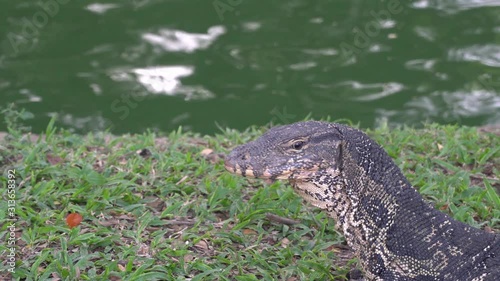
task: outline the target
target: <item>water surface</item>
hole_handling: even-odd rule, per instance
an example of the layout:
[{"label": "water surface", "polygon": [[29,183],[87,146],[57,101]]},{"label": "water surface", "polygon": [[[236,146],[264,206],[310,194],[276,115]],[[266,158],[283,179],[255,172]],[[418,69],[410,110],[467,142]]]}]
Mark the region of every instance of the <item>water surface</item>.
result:
[{"label": "water surface", "polygon": [[26,121],[36,131],[43,130],[52,116],[57,115],[57,124],[80,133],[108,129],[115,133],[141,132],[147,129],[170,131],[181,125],[187,129],[205,133],[217,133],[219,125],[242,129],[252,124],[262,125],[269,122],[286,123],[300,120],[310,113],[315,118],[349,119],[363,127],[374,127],[381,124],[418,126],[427,121],[478,126],[500,122],[500,1],[380,1],[342,0],[313,2],[304,0],[280,1],[263,1],[227,0],[203,1],[188,0],[168,1],[141,0],[97,2],[65,0],[25,1],[1,0],[0,23],[0,81],[1,107],[13,102],[32,113],[34,118]]}]

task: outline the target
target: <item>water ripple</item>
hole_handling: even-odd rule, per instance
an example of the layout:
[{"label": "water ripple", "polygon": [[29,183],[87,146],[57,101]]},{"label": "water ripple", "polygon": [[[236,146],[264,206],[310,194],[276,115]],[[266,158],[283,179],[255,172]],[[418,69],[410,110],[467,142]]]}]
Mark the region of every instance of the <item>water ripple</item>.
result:
[{"label": "water ripple", "polygon": [[262,27],[262,23],[258,22],[245,22],[247,23],[243,23],[243,29],[246,31],[253,32],[258,30]]},{"label": "water ripple", "polygon": [[378,100],[383,98],[394,94],[399,92],[405,88],[402,84],[395,82],[382,83],[364,84],[360,83],[356,81],[344,81],[336,85],[340,87],[348,88],[347,92],[355,92],[354,94],[358,96],[353,97],[350,95],[352,100],[360,101],[364,102]]},{"label": "water ripple", "polygon": [[94,3],[87,6],[86,5],[86,9],[94,13],[99,14],[104,14],[109,10],[119,8],[120,6],[116,4],[112,4],[108,3],[109,4],[99,3]]},{"label": "water ripple", "polygon": [[436,63],[436,60],[432,59],[414,59],[416,60],[411,60],[405,63],[406,68],[411,70],[415,70],[430,71],[433,69]]},{"label": "water ripple", "polygon": [[414,122],[418,120],[435,121],[440,119],[444,119],[448,122],[458,122],[463,119],[470,118],[486,118],[486,123],[496,123],[500,122],[500,96],[495,92],[482,89],[466,89],[454,91],[436,91],[427,96],[419,96],[405,103],[404,109],[400,110],[381,109],[377,109],[377,119],[376,123],[380,123],[387,119],[390,123],[399,124],[410,121]]},{"label": "water ripple", "polygon": [[500,67],[500,45],[488,44],[490,45],[474,45],[464,48],[457,49],[453,49],[449,50],[448,55],[449,60],[454,61],[468,61],[479,62],[487,66]]},{"label": "water ripple", "polygon": [[289,68],[293,70],[305,70],[316,67],[317,65],[317,63],[313,61],[308,61],[306,62],[302,62],[295,64],[290,65]]},{"label": "water ripple", "polygon": [[436,33],[435,30],[429,27],[419,26],[415,26],[414,29],[415,33],[420,37],[430,42],[431,42],[435,41],[436,37]]},{"label": "water ripple", "polygon": [[430,8],[442,11],[449,13],[454,13],[462,11],[467,10],[484,7],[493,7],[500,6],[500,1],[498,0],[438,0],[421,0],[413,3],[412,6],[415,8],[419,8],[423,9],[426,8]]},{"label": "water ripple", "polygon": [[191,76],[194,72],[194,67],[179,65],[177,66],[159,66],[144,68],[137,68],[130,71],[122,71],[124,70],[115,71],[111,74],[111,78],[116,81],[130,81],[135,80],[140,84],[147,89],[149,93],[158,94],[163,94],[171,96],[183,96],[185,100],[203,100],[215,97],[213,93],[201,86],[195,85],[183,85],[180,78]]},{"label": "water ripple", "polygon": [[146,33],[142,35],[143,40],[155,46],[159,46],[164,50],[170,52],[179,52],[192,53],[200,49],[207,49],[218,37],[226,32],[225,28],[222,26],[214,26],[209,28],[206,34],[189,33],[184,31],[172,29],[161,29],[156,33]]},{"label": "water ripple", "polygon": [[19,92],[22,95],[26,96],[26,100],[19,100],[16,102],[21,103],[27,103],[40,102],[42,101],[42,97],[32,92],[34,91],[27,89],[20,89]]},{"label": "water ripple", "polygon": [[326,48],[324,49],[304,49],[303,52],[307,54],[313,55],[330,56],[338,55],[339,53],[340,52],[336,49],[332,48]]},{"label": "water ripple", "polygon": [[475,90],[471,91],[466,91],[446,92],[438,93],[444,101],[448,111],[452,110],[454,114],[461,116],[467,117],[485,115],[496,112],[500,110],[500,97],[494,92],[483,90]]},{"label": "water ripple", "polygon": [[94,115],[81,117],[75,115],[70,113],[61,113],[49,112],[48,115],[52,117],[57,115],[57,121],[71,128],[70,131],[75,129],[79,130],[92,131],[101,131],[109,129],[114,124],[110,120],[102,116],[102,112],[95,113]]}]

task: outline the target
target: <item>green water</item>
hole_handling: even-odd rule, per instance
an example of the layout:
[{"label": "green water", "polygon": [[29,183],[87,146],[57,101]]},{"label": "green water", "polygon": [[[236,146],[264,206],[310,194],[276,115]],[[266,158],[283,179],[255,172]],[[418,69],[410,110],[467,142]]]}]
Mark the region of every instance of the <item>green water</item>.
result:
[{"label": "green water", "polygon": [[187,129],[205,133],[217,132],[219,125],[241,129],[253,124],[261,125],[270,122],[287,123],[303,119],[309,112],[315,118],[349,119],[366,127],[374,127],[383,123],[419,126],[424,121],[470,125],[500,123],[500,1],[486,0],[476,1],[456,0],[411,2],[362,0],[310,1],[305,0],[275,1],[224,0],[206,1],[186,0],[170,1],[148,0],[95,2],[70,0],[16,1],[0,0],[0,81],[1,107],[13,102],[32,113],[34,118],[25,121],[36,131],[43,130],[52,116],[57,115],[57,125],[80,133],[108,129],[115,133],[141,132],[147,129],[169,131],[181,125]]}]

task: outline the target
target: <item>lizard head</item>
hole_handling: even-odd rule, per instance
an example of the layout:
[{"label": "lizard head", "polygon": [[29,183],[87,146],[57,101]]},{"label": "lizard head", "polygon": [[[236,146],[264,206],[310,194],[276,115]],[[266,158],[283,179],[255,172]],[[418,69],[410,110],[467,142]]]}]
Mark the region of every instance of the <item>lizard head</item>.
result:
[{"label": "lizard head", "polygon": [[318,171],[337,170],[341,164],[342,142],[343,137],[341,132],[331,123],[315,121],[306,121],[283,126],[274,127],[268,131],[256,140],[237,147],[226,157],[225,168],[230,172],[248,177],[253,177],[265,179],[284,179],[293,182],[307,181],[318,176]]}]

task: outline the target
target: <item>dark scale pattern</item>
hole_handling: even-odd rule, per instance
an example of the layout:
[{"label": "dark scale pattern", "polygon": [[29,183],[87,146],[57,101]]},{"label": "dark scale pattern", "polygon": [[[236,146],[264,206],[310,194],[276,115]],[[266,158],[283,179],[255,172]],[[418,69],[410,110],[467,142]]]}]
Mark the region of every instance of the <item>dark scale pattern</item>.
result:
[{"label": "dark scale pattern", "polygon": [[366,216],[372,221],[373,221],[377,229],[390,228],[392,220],[392,216],[389,211],[386,207],[381,200],[375,197],[363,197],[359,207],[362,212]]},{"label": "dark scale pattern", "polygon": [[344,125],[313,121],[308,121],[273,128],[258,139],[236,148],[227,156],[225,166],[228,171],[245,176],[289,180],[296,192],[313,205],[324,210],[337,221],[336,228],[341,231],[358,258],[366,280],[469,281],[500,281],[500,235],[484,232],[457,221],[436,210],[418,194],[384,150],[363,132]]}]

